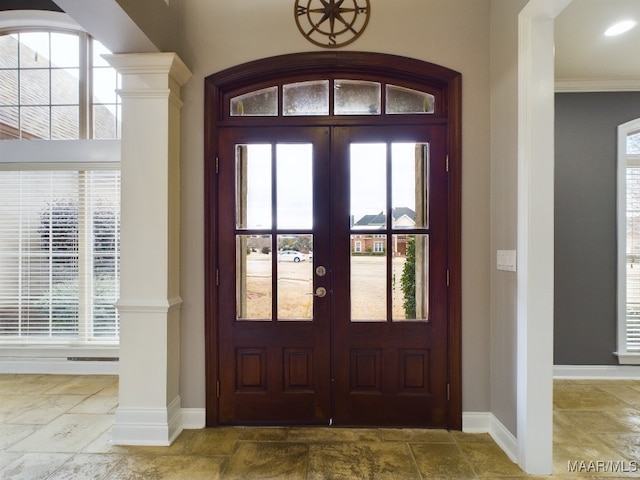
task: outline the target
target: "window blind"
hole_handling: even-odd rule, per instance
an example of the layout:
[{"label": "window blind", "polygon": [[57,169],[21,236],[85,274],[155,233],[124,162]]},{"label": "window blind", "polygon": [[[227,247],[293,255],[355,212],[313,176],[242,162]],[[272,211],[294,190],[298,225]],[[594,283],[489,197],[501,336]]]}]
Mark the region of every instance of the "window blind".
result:
[{"label": "window blind", "polygon": [[626,172],[626,212],[627,216],[626,253],[626,345],[628,352],[640,352],[640,163],[638,157],[629,155]]},{"label": "window blind", "polygon": [[117,343],[119,331],[118,313],[113,305],[119,294],[120,200],[120,172],[112,170],[78,170],[48,171],[0,171],[0,342],[81,344],[86,343]]}]

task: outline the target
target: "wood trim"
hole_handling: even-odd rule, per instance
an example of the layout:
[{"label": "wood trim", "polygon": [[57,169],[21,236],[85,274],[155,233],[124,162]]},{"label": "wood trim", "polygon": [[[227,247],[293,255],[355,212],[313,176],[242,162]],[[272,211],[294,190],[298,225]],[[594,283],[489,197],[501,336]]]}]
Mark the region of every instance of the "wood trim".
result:
[{"label": "wood trim", "polygon": [[449,240],[449,270],[450,274],[449,295],[449,369],[450,387],[451,395],[450,400],[449,425],[451,429],[462,430],[462,363],[461,324],[462,270],[461,259],[462,165],[462,154],[461,121],[462,117],[461,98],[462,93],[461,76],[459,75],[450,81],[448,90],[449,96]]},{"label": "wood trim", "polygon": [[217,259],[214,253],[218,249],[217,222],[217,209],[208,207],[214,203],[218,193],[217,170],[216,164],[217,152],[217,125],[214,120],[220,94],[217,85],[211,82],[205,82],[205,156],[204,160],[205,244],[204,261],[210,268],[205,268],[205,361],[206,425],[211,427],[218,424],[218,359],[216,347],[218,343],[216,312],[213,306],[218,304],[218,298],[216,285]]}]

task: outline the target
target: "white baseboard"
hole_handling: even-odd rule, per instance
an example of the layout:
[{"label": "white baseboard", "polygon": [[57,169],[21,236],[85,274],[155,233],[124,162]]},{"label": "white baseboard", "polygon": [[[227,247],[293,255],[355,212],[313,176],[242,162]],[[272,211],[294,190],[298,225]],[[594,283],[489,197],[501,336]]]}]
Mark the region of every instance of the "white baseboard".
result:
[{"label": "white baseboard", "polygon": [[633,379],[640,380],[640,366],[626,365],[606,365],[602,366],[594,365],[555,365],[553,368],[553,375],[555,379],[576,379],[612,380]]},{"label": "white baseboard", "polygon": [[463,431],[469,433],[489,433],[498,446],[502,449],[511,460],[515,463],[517,462],[518,444],[516,437],[490,412],[463,412]]},{"label": "white baseboard", "polygon": [[183,429],[201,429],[205,428],[206,424],[206,408],[182,408],[181,412],[182,418],[182,425]]},{"label": "white baseboard", "polygon": [[112,443],[116,445],[169,446],[176,439],[183,429],[182,422],[182,411],[180,405],[180,398],[178,395],[167,408],[127,408],[119,407],[116,412],[114,423],[112,429]]},{"label": "white baseboard", "polygon": [[463,412],[462,421],[462,431],[468,433],[489,433],[490,429],[492,413],[488,412]]}]

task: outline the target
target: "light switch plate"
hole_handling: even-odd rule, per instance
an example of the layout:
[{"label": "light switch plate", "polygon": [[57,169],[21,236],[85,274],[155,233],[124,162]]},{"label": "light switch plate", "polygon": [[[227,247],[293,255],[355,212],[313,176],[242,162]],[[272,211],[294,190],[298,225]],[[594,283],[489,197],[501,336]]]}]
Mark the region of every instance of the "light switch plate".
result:
[{"label": "light switch plate", "polygon": [[497,250],[497,269],[505,271],[516,271],[516,250]]}]

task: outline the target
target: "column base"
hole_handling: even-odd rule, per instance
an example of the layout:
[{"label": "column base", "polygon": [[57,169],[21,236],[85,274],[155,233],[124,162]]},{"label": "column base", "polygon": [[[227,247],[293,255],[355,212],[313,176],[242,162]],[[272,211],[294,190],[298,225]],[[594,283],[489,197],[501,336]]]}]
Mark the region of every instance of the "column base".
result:
[{"label": "column base", "polygon": [[125,408],[119,407],[116,412],[114,424],[112,428],[112,444],[117,445],[162,446],[169,446],[183,430],[180,397],[178,396],[165,408]]}]

